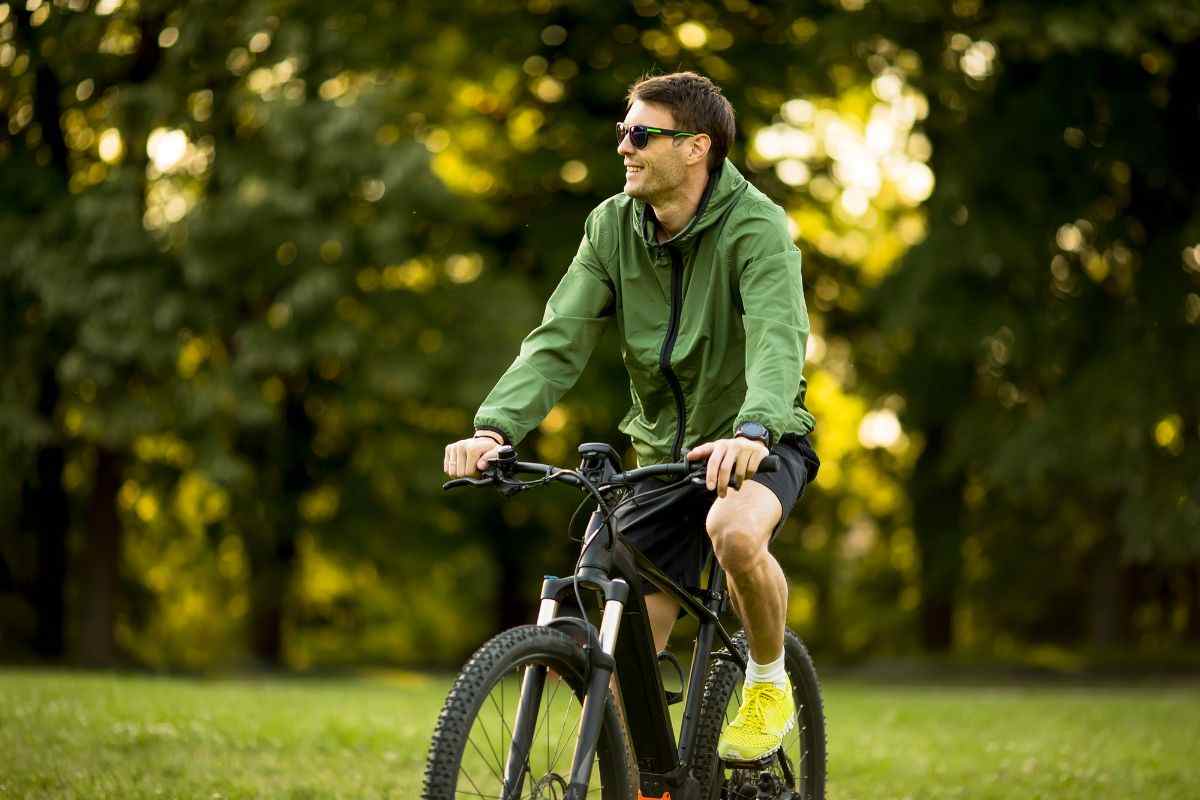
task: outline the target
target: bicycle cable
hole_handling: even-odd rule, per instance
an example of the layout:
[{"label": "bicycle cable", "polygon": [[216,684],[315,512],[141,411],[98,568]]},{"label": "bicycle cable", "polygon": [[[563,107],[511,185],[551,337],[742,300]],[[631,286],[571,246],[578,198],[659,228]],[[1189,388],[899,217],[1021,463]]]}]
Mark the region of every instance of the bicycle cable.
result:
[{"label": "bicycle cable", "polygon": [[[557,479],[564,475],[571,475],[591,496],[577,506],[568,525],[568,538],[576,516],[589,499],[596,499],[597,510],[601,511],[602,522],[590,535],[583,538],[579,556],[573,569],[573,574],[577,575],[582,561],[592,543],[601,530],[607,527],[611,535],[615,535],[612,525],[613,518],[618,510],[632,502],[649,500],[676,489],[692,480],[693,476],[690,472],[678,480],[637,495],[632,486],[628,496],[623,498],[610,509],[599,489],[589,480],[577,470],[555,468],[543,477],[532,481],[519,481],[521,491],[533,486],[542,485]],[[577,580],[572,582],[574,597],[583,621],[590,625]]]},{"label": "bicycle cable", "polygon": [[[602,523],[591,536],[586,537],[582,546],[580,554],[573,569],[574,574],[578,573],[580,566],[589,546],[598,532],[607,526],[612,533],[610,522],[612,514],[598,489],[584,476],[576,470],[557,469],[553,472],[548,474],[544,480],[549,481],[560,475],[567,474],[574,476],[578,481],[596,500],[598,510],[602,511]],[[573,591],[579,611],[585,623],[590,624],[580,591],[578,580],[573,580],[572,585]]]},{"label": "bicycle cable", "polygon": [[[573,574],[578,574],[580,565],[592,542],[604,527],[608,527],[611,537],[616,535],[611,523],[613,518],[618,510],[636,499],[641,500],[652,499],[688,483],[693,477],[690,473],[678,480],[637,495],[631,486],[629,496],[623,498],[609,510],[598,490],[574,470],[562,470],[576,475],[594,496],[602,513],[602,522],[591,535],[585,537],[573,570]],[[579,588],[578,580],[574,580],[573,585],[574,596],[584,621],[588,622],[587,614]],[[576,508],[576,514],[586,501]],[[571,531],[568,523],[568,536]],[[572,521],[576,515],[572,514]]]}]

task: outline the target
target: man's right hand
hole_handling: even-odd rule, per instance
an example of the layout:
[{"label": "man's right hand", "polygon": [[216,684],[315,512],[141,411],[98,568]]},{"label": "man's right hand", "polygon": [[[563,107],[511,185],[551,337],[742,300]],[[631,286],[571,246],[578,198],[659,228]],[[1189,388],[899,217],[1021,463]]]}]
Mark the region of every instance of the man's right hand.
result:
[{"label": "man's right hand", "polygon": [[502,443],[492,435],[477,432],[476,436],[448,444],[445,449],[444,470],[449,477],[453,478],[478,476],[479,472],[487,467],[488,460],[497,457]]}]

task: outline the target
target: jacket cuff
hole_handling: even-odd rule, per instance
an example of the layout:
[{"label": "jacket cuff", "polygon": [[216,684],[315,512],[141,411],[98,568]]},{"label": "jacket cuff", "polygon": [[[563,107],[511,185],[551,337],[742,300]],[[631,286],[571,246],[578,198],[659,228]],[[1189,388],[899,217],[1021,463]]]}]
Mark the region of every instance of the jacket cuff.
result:
[{"label": "jacket cuff", "polygon": [[474,430],[485,430],[497,433],[502,437],[502,444],[507,445],[513,445],[513,438],[503,429],[493,424],[481,423],[474,424]]}]

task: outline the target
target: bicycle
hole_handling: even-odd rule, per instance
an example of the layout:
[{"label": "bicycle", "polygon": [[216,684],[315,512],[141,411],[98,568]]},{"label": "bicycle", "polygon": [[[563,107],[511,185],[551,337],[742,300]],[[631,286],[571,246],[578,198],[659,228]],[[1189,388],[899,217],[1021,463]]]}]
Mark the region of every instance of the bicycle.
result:
[{"label": "bicycle", "polygon": [[[758,762],[723,762],[716,753],[722,728],[740,704],[747,649],[743,631],[731,636],[718,619],[728,604],[723,572],[715,558],[708,560],[706,587],[680,587],[620,536],[612,517],[619,507],[650,493],[632,494],[633,483],[652,476],[680,478],[650,491],[666,491],[689,481],[702,481],[706,461],[661,464],[623,471],[618,453],[606,443],[581,444],[581,465],[575,470],[517,460],[515,449],[506,445],[480,478],[459,478],[443,484],[446,490],[464,486],[494,486],[507,496],[555,481],[581,488],[595,502],[572,577],[545,577],[536,624],[517,627],[496,635],[470,658],[450,690],[438,719],[428,757],[422,798],[435,800],[463,797],[548,800],[663,798],[667,800],[747,800],[754,798],[823,800],[827,746],[817,672],[803,643],[790,629],[785,633],[785,665],[793,690],[797,716],[780,749]],[[679,691],[665,691],[659,663],[672,663],[682,683],[684,669],[668,650],[656,655],[640,582],[647,581],[676,599],[699,624],[688,681]],[[590,623],[582,598],[584,590],[604,598],[600,626]],[[682,702],[686,698],[677,743],[668,706]],[[761,462],[758,472],[775,471],[780,463],[773,454]],[[574,598],[581,616],[560,613],[561,604]],[[614,675],[622,703],[609,689]],[[517,474],[540,475],[536,480],[518,480]],[[714,637],[724,646],[713,652]]]}]

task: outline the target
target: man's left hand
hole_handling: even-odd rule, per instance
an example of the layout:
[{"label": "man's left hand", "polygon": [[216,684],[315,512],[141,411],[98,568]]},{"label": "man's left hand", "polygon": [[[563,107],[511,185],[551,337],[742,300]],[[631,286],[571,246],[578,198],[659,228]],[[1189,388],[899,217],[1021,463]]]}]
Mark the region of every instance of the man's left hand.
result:
[{"label": "man's left hand", "polygon": [[739,487],[746,480],[754,475],[761,460],[770,454],[765,444],[756,440],[743,437],[735,437],[702,444],[688,451],[686,458],[690,461],[708,457],[706,485],[709,490],[716,489],[719,497],[724,498],[732,475],[736,475]]}]

